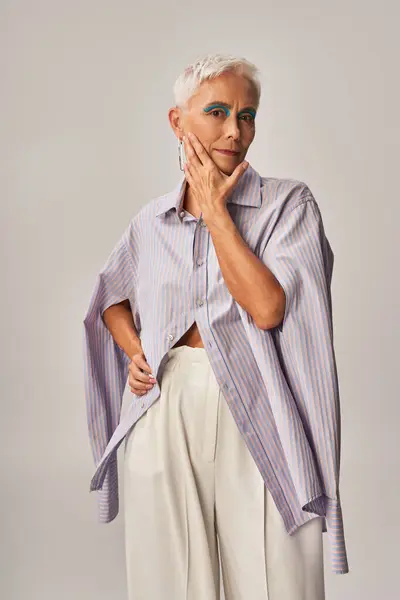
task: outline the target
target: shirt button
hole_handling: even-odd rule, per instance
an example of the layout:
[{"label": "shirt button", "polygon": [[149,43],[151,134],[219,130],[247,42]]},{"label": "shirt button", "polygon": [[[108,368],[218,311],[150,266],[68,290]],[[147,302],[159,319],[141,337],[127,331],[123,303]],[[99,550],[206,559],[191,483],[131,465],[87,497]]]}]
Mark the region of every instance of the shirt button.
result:
[{"label": "shirt button", "polygon": [[197,265],[200,266],[203,264],[203,259],[202,261],[201,259],[197,261]]},{"label": "shirt button", "polygon": [[208,344],[209,347],[212,347],[213,345],[212,341],[209,341]]},{"label": "shirt button", "polygon": [[228,390],[228,386],[229,387],[227,383],[224,383],[223,386],[224,389],[227,390]]},{"label": "shirt button", "polygon": [[186,212],[182,211],[179,213],[181,215],[179,216],[183,218],[185,215],[185,213]]},{"label": "shirt button", "polygon": [[168,334],[169,341],[170,339],[172,341],[174,339],[174,335],[172,334]]},{"label": "shirt button", "polygon": [[201,299],[197,301],[197,305],[200,306],[204,305],[203,304],[203,299],[202,301]]},{"label": "shirt button", "polygon": [[201,222],[201,226],[205,228],[206,226],[207,228],[207,226],[206,222],[202,220]]}]

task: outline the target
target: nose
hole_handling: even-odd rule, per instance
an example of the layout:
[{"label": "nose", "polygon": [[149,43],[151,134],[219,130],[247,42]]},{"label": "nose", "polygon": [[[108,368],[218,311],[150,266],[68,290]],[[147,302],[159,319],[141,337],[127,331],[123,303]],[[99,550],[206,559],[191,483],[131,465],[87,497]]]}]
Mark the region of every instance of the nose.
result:
[{"label": "nose", "polygon": [[231,116],[225,120],[225,132],[227,136],[232,138],[236,141],[240,139],[240,129],[238,125],[237,119],[235,115],[231,114]]}]

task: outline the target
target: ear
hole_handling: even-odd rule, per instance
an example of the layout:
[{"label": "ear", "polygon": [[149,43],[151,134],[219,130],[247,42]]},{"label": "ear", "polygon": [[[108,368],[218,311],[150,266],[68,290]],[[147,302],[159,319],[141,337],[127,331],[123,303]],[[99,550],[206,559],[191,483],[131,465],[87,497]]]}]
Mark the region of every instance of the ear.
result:
[{"label": "ear", "polygon": [[168,119],[171,127],[178,140],[181,139],[184,134],[183,127],[182,128],[183,123],[180,107],[172,107],[168,113]]}]

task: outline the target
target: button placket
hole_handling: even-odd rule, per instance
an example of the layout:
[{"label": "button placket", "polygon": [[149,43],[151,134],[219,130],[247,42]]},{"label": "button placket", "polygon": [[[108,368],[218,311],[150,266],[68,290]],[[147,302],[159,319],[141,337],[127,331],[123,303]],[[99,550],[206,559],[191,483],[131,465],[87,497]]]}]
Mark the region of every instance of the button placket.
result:
[{"label": "button placket", "polygon": [[195,268],[206,264],[207,244],[204,243],[202,234],[200,230],[200,227],[204,228],[206,225],[202,219],[202,215],[197,220],[194,241],[193,272],[193,289],[197,291],[198,297],[194,300],[195,308],[200,308],[204,306],[207,300],[206,293],[207,286],[206,285],[206,267],[200,270]]}]

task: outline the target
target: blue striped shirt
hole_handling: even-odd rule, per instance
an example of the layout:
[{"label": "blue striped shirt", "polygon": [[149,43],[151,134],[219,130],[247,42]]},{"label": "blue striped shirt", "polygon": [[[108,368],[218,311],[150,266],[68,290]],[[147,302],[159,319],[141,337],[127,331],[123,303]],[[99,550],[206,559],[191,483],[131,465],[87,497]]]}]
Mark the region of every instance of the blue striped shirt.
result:
[{"label": "blue striped shirt", "polygon": [[[182,208],[186,181],[184,175],[172,192],[146,203],[131,220],[97,277],[84,322],[84,371],[88,429],[96,467],[89,490],[97,490],[99,521],[105,523],[115,519],[119,510],[117,449],[130,429],[159,397],[161,380],[168,352],[188,329],[196,322],[216,378],[241,433],[279,510],[289,534],[317,515],[323,517],[323,531],[328,533],[333,573],[348,573],[348,567],[339,489],[340,449],[340,407],[337,371],[333,342],[331,284],[334,256],[324,230],[320,209],[309,187],[303,182],[292,179],[261,177],[250,165],[227,200],[227,208],[239,232],[251,250],[268,266],[282,286],[286,296],[285,315],[279,326],[265,330],[258,328],[250,314],[236,302],[224,282],[210,234],[204,221],[196,218]],[[127,383],[129,358],[115,342],[101,318],[105,309],[125,299],[129,300],[136,329],[140,337],[144,354],[158,381],[144,396],[132,394],[132,401],[121,419],[122,398]]]}]

